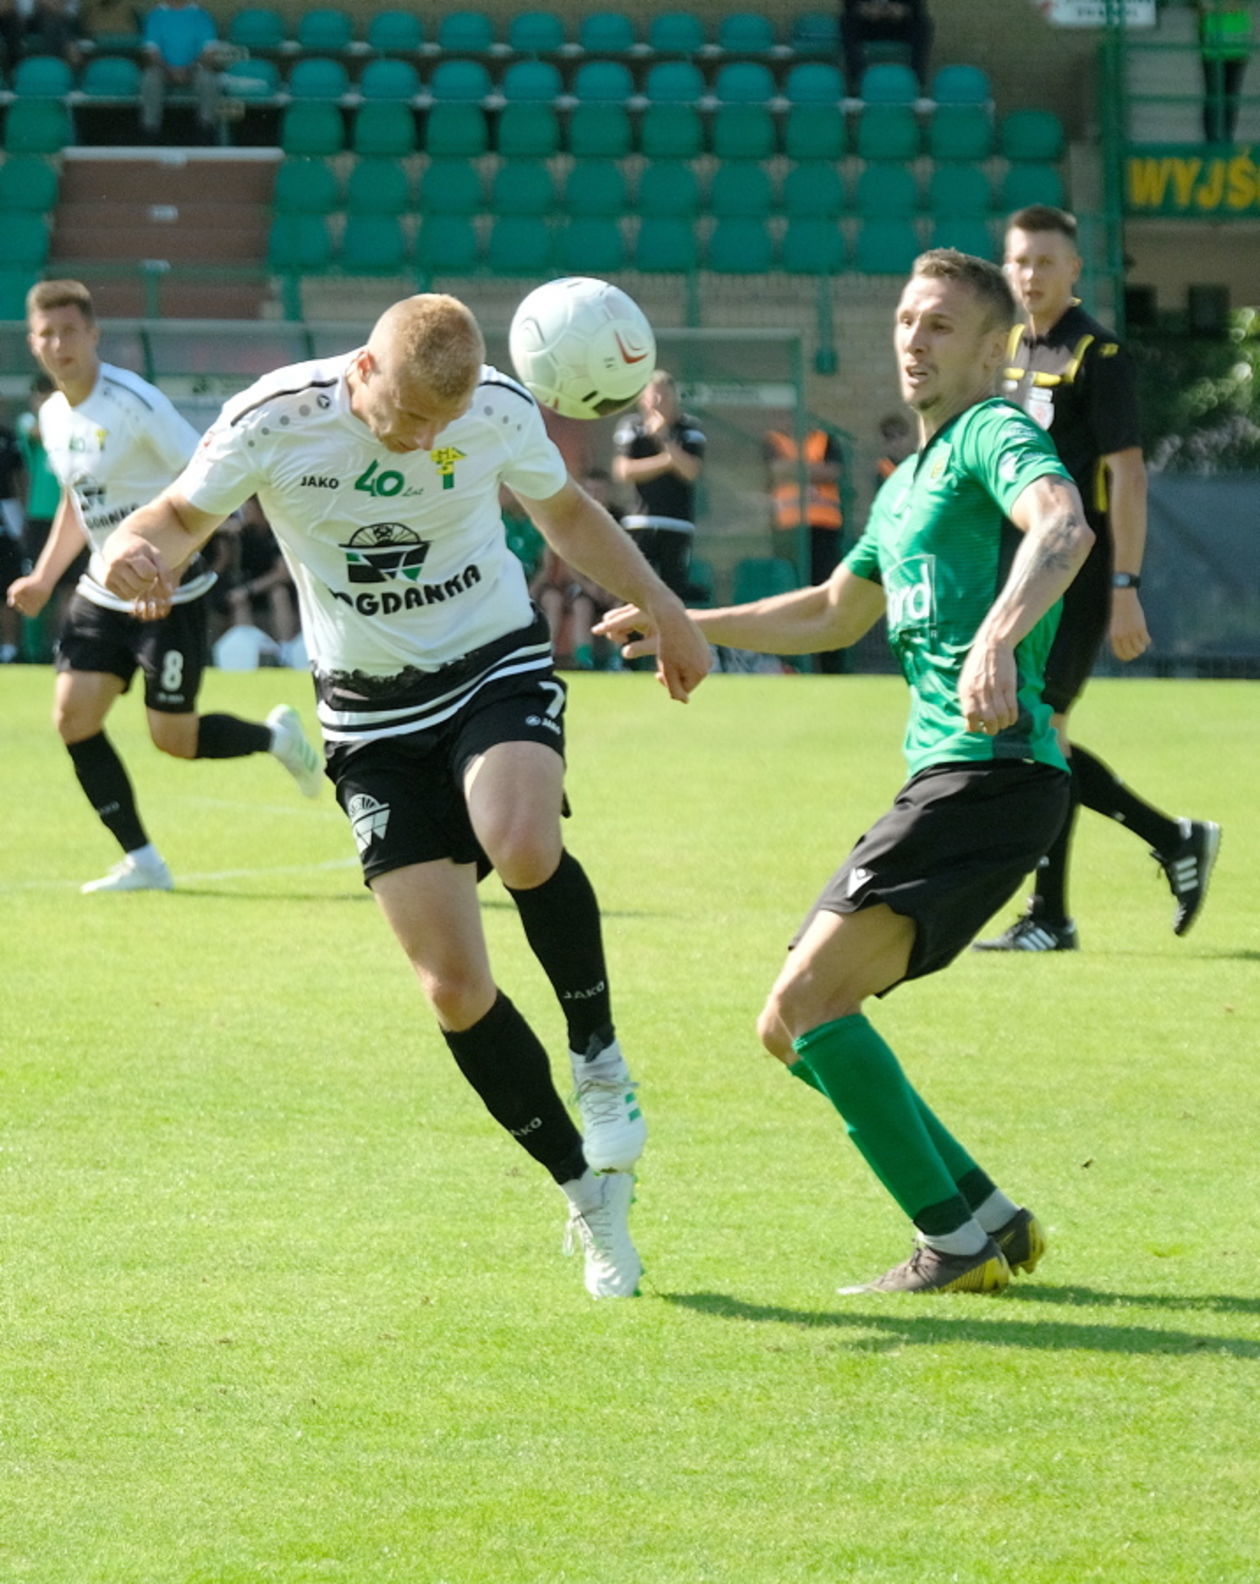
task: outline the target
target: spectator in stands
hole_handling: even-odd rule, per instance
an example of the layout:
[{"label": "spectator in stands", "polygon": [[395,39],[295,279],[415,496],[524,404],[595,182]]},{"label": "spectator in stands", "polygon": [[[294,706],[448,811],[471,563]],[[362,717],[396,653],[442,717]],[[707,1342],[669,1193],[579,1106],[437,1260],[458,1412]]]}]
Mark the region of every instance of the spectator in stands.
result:
[{"label": "spectator in stands", "polygon": [[626,416],[614,433],[613,476],[617,482],[632,484],[636,497],[633,511],[624,516],[623,524],[651,566],[671,590],[685,600],[688,596],[688,570],[694,533],[696,485],[702,472],[706,439],[696,420],[681,410],[674,377],[658,367],[638,401],[638,413]]},{"label": "spectator in stands", "polygon": [[217,27],[211,14],[193,0],[164,0],[147,15],[143,32],[145,66],[142,74],[140,115],[142,132],[147,141],[159,141],[167,90],[191,90],[195,99],[198,124],[203,140],[211,144],[218,140],[220,84],[216,65]]},{"label": "spectator in stands", "polygon": [[299,632],[295,587],[277,542],[256,498],[252,496],[218,531],[211,542],[212,564],[220,579],[211,594],[215,664],[225,665],[219,654],[222,641],[228,638],[231,651],[240,658],[227,669],[255,669],[263,656],[277,659],[286,654]]},{"label": "spectator in stands", "polygon": [[[531,596],[547,618],[558,669],[595,670],[597,663],[597,641],[591,630],[595,622],[616,603],[615,598],[599,585],[576,571],[549,546],[545,546],[541,564],[530,586]],[[582,478],[583,488],[619,522],[621,517],[611,502],[611,477],[605,469],[591,468]]]},{"label": "spectator in stands", "polygon": [[23,20],[17,8],[16,0],[0,0],[0,71],[9,72],[21,55],[23,47]]},{"label": "spectator in stands", "polygon": [[78,10],[67,0],[34,0],[23,32],[22,49],[26,56],[52,56],[61,58],[77,69],[83,59],[83,45],[86,35]]},{"label": "spectator in stands", "polygon": [[[23,558],[29,569],[36,564],[48,538],[61,496],[61,487],[49,465],[40,432],[40,410],[55,388],[52,380],[42,372],[32,380],[26,410],[18,415],[16,429],[26,482]],[[58,581],[49,610],[34,620],[25,619],[22,648],[26,659],[42,664],[52,659],[52,642],[59,630],[78,581],[88,566],[88,551],[84,547]]]},{"label": "spectator in stands", "polygon": [[[805,433],[799,445],[796,437],[780,430],[768,430],[762,440],[768,489],[772,505],[775,554],[795,565],[799,562],[800,528],[808,530],[809,555],[808,582],[817,585],[827,581],[839,560],[840,538],[843,520],[839,482],[842,471],[842,452],[835,434],[818,426]],[[843,658],[839,651],[827,651],[813,657],[820,672],[837,673],[843,668]]]},{"label": "spectator in stands", "polygon": [[921,87],[926,87],[929,69],[929,60],[934,28],[928,12],[927,0],[842,0],[840,20],[841,38],[848,94],[859,97],[862,74],[867,63],[866,52],[869,43],[890,43],[904,46]]},{"label": "spectator in stands", "polygon": [[1205,93],[1203,112],[1204,138],[1209,143],[1233,142],[1239,112],[1242,83],[1251,49],[1252,31],[1252,8],[1250,4],[1231,3],[1227,0],[1197,0],[1198,24]]},{"label": "spectator in stands", "polygon": [[915,448],[914,441],[908,420],[901,413],[890,413],[880,420],[879,429],[881,451],[875,466],[875,487],[877,491],[897,467]]},{"label": "spectator in stands", "polygon": [[[0,422],[0,597],[5,596],[11,583],[27,571],[23,556],[23,521],[22,498],[24,493],[23,462],[16,432],[6,423]],[[12,663],[19,658],[20,619],[18,612],[5,605],[0,607],[0,664]]]}]

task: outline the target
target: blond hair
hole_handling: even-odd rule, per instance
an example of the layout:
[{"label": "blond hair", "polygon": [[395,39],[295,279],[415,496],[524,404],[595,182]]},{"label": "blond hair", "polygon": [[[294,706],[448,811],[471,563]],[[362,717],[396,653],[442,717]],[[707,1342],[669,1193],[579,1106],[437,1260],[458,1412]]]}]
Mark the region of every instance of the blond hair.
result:
[{"label": "blond hair", "polygon": [[28,291],[25,301],[27,319],[36,313],[49,312],[58,308],[71,307],[77,308],[88,322],[94,322],[95,318],[93,300],[87,287],[77,280],[68,279],[38,281]]},{"label": "blond hair", "polygon": [[1014,324],[1018,316],[1017,306],[1009,284],[1001,268],[988,260],[950,248],[936,248],[919,255],[912,268],[912,277],[957,280],[967,286],[986,309],[990,322],[1005,329]]},{"label": "blond hair", "polygon": [[404,371],[431,392],[439,401],[455,405],[467,399],[478,378],[486,354],[483,335],[472,313],[461,301],[447,294],[423,293],[396,302],[380,316],[369,337],[368,348],[376,361]]}]

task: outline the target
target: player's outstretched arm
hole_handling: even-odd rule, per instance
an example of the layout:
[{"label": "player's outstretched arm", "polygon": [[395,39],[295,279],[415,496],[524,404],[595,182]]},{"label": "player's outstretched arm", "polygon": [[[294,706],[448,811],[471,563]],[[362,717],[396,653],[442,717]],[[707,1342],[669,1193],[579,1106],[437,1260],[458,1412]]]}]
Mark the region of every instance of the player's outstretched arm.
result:
[{"label": "player's outstretched arm", "polygon": [[106,564],[105,584],[116,596],[132,600],[137,616],[145,616],[149,607],[157,614],[168,602],[182,566],[205,544],[224,518],[193,507],[186,499],[169,490],[125,518],[107,539],[102,553]]},{"label": "player's outstretched arm", "polygon": [[1085,560],[1094,539],[1075,486],[1062,477],[1047,475],[1028,484],[1015,502],[1009,517],[1024,534],[1005,584],[976,633],[960,678],[959,697],[970,731],[999,731],[1014,724],[1018,717],[1015,646],[1062,595]]}]

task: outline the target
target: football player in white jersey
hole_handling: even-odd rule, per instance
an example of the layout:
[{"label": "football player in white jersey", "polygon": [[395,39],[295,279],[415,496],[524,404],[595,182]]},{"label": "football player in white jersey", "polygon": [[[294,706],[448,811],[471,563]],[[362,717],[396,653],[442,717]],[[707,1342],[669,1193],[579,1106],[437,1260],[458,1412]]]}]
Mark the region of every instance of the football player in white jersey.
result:
[{"label": "football player in white jersey", "polygon": [[48,538],[31,574],[10,586],[8,601],[29,618],[38,615],[87,539],[93,554],[71,602],[58,646],[54,718],[87,798],[123,851],[122,860],[103,877],[82,886],[84,893],[172,888],[171,873],[144,830],[126,769],[103,728],[114,701],[129,689],[137,666],[144,672],[148,729],[157,748],[178,758],[234,758],[261,752],[272,752],[308,796],[317,795],[321,782],[319,758],[304,736],[296,710],[280,705],[263,725],[226,714],[198,715],[196,700],[208,654],[205,596],[216,577],[198,556],[163,600],[146,608],[146,620],[105,587],[101,549],[111,529],[172,481],[196,450],[198,434],[158,390],[132,373],[99,359],[99,332],[89,291],[77,281],[57,280],[37,283],[27,296],[28,340],[32,353],[58,387],[40,409],[41,438],[63,494]]},{"label": "football player in white jersey", "polygon": [[[605,510],[570,479],[533,399],[519,383],[485,364],[482,332],[466,305],[446,295],[422,294],[393,305],[354,353],[279,370],[228,403],[181,477],[114,531],[105,549],[106,585],[122,598],[161,605],[180,571],[228,513],[256,493],[293,569],[315,675],[328,770],[357,841],[366,881],[413,966],[456,1062],[493,1116],[552,1176],[570,1200],[570,1228],[585,1248],[587,1289],[597,1298],[634,1294],[642,1269],[627,1226],[634,1171],[647,1131],[614,1031],[598,904],[587,876],[562,842],[564,685],[555,675],[546,622],[530,602],[523,568],[506,544],[498,503],[500,483],[511,488],[561,558],[620,595],[637,589],[664,631],[658,675],[673,697],[683,701],[708,671],[710,651],[680,604]],[[583,1132],[579,1133],[555,1089],[545,1048],[492,977],[477,899],[477,876],[490,865],[499,872],[564,1012]]]}]

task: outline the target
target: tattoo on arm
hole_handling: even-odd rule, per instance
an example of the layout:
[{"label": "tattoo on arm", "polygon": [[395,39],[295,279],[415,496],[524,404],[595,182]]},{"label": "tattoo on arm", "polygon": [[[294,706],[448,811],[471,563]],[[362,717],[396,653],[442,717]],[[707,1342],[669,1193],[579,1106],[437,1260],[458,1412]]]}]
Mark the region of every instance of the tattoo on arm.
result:
[{"label": "tattoo on arm", "polygon": [[1080,542],[1080,532],[1084,521],[1071,509],[1063,509],[1056,513],[1047,523],[1030,547],[1031,573],[1046,572],[1061,573],[1071,571],[1076,564]]}]

